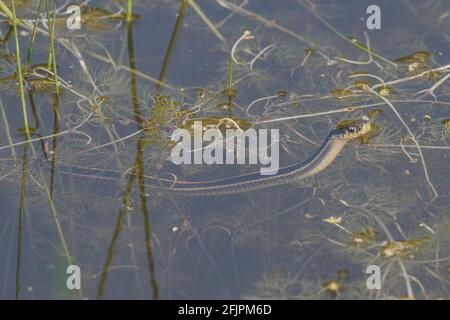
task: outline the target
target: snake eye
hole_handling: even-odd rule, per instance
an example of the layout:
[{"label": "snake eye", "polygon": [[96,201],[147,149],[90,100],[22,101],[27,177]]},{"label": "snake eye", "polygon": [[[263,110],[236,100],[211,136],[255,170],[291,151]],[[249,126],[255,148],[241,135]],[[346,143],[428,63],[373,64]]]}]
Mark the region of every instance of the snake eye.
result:
[{"label": "snake eye", "polygon": [[350,133],[354,133],[356,130],[356,128],[352,126],[350,127],[348,127],[347,131]]}]

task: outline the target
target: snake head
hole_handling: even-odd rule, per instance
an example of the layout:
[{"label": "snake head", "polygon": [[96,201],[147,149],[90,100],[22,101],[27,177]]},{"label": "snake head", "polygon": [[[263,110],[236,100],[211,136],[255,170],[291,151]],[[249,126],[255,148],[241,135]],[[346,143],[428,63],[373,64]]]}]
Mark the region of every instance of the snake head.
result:
[{"label": "snake head", "polygon": [[369,133],[371,129],[371,125],[369,121],[365,120],[345,120],[338,124],[336,129],[333,133],[333,137],[339,139],[350,140],[361,137]]}]

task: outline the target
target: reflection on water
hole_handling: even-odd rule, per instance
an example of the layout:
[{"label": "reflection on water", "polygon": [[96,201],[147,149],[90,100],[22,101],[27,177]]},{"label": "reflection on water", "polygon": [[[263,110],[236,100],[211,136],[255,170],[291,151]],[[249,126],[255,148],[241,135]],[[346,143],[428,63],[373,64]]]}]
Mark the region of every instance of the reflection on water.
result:
[{"label": "reflection on water", "polygon": [[[443,1],[381,2],[382,30],[365,30],[366,7],[374,1],[296,1],[199,1],[194,8],[185,1],[160,1],[149,5],[144,1],[133,1],[133,16],[127,21],[125,1],[90,1],[82,10],[84,24],[82,30],[70,31],[64,25],[63,6],[54,17],[56,69],[49,54],[48,23],[39,23],[30,61],[27,57],[34,23],[18,26],[31,143],[26,140],[16,60],[14,32],[8,23],[0,24],[0,207],[2,255],[0,262],[0,297],[5,299],[118,298],[132,299],[221,298],[330,299],[449,298],[450,242],[448,163],[450,145],[449,54],[450,5]],[[228,177],[260,170],[253,165],[175,165],[170,161],[171,133],[177,128],[189,128],[196,119],[221,132],[230,127],[280,129],[280,165],[286,166],[312,155],[335,126],[367,116],[373,127],[371,134],[348,144],[336,160],[321,174],[292,184],[235,195],[206,197],[181,197],[167,191],[147,188],[148,179],[203,181]],[[37,1],[17,1],[17,15],[34,20],[38,11],[46,15],[46,8]],[[80,266],[82,290],[67,290],[67,265]],[[381,290],[371,290],[367,287],[368,266],[380,267]],[[79,168],[96,168],[96,175],[82,175]],[[12,2],[2,1],[8,8]]]}]

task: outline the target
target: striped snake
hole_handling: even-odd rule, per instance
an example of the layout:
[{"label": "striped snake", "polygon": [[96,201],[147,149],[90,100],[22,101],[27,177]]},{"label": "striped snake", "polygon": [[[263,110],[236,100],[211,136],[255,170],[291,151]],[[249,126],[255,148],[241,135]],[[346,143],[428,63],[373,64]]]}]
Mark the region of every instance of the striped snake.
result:
[{"label": "striped snake", "polygon": [[[185,196],[205,196],[224,195],[242,193],[285,184],[289,183],[310,177],[320,172],[329,166],[340,153],[347,142],[355,139],[369,133],[371,129],[371,124],[365,120],[354,120],[347,124],[331,131],[319,149],[310,157],[304,161],[298,162],[288,166],[280,168],[277,174],[272,176],[265,176],[258,173],[247,174],[219,180],[192,182],[184,181],[176,181],[170,186],[163,186],[149,183],[155,180],[155,177],[145,176],[146,186],[155,189],[161,189]],[[109,180],[114,180],[122,178],[123,174],[117,171],[92,168],[87,168],[71,166],[70,172],[63,170],[63,173],[71,174],[76,176],[93,177]]]}]

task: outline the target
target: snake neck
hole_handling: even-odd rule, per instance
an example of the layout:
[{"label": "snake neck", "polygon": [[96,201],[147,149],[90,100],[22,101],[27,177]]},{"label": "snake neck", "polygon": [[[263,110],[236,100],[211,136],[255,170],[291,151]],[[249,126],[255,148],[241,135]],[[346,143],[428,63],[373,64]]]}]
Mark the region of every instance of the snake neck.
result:
[{"label": "snake neck", "polygon": [[320,172],[329,166],[336,158],[340,153],[344,147],[348,140],[338,139],[332,139],[328,138],[324,143],[320,149],[310,159],[306,161],[302,168],[302,178],[310,177]]}]

